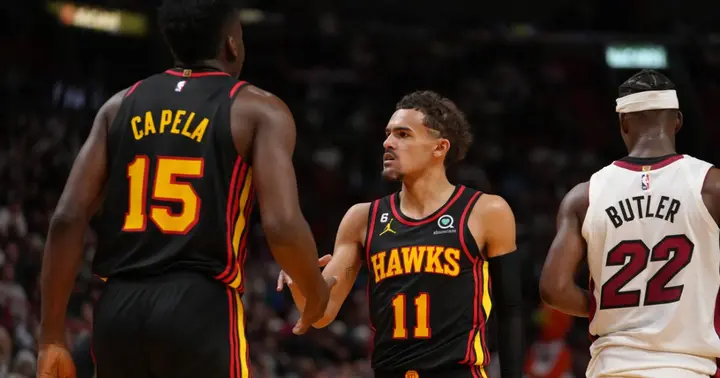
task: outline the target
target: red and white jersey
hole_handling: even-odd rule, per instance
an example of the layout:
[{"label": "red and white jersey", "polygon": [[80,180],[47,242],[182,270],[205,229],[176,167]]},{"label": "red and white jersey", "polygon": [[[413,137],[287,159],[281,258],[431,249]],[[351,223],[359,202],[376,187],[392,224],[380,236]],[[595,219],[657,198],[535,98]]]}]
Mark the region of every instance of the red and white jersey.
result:
[{"label": "red and white jersey", "polygon": [[590,334],[596,338],[591,347],[592,358],[587,371],[588,378],[608,375],[662,378],[673,378],[714,375],[717,369],[716,358],[720,358],[720,230],[702,200],[701,191],[707,172],[713,165],[686,155],[673,155],[653,165],[639,165],[625,161],[617,161],[595,173],[589,181],[589,206],[581,231],[586,241],[593,299],[590,311]]}]

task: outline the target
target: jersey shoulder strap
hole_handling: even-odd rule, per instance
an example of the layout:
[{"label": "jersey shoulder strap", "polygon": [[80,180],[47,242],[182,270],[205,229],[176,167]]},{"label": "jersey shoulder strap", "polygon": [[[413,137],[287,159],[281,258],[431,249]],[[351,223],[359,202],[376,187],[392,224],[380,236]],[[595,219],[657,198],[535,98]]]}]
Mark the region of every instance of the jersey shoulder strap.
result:
[{"label": "jersey shoulder strap", "polygon": [[366,233],[363,248],[364,246],[365,252],[366,262],[370,262],[371,242],[372,244],[373,235],[375,232],[376,224],[378,220],[378,210],[380,206],[381,199],[377,199],[371,202],[369,207],[367,225],[366,229]]}]

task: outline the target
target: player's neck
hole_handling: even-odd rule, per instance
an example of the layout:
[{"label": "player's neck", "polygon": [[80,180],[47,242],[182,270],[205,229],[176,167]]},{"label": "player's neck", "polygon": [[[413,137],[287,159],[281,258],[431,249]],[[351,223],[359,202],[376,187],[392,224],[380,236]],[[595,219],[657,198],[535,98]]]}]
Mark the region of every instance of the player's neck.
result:
[{"label": "player's neck", "polygon": [[226,70],[222,63],[216,59],[212,59],[208,60],[204,60],[196,62],[188,63],[183,62],[179,61],[175,61],[176,67],[183,68],[201,68],[214,69],[220,71],[226,71]]},{"label": "player's neck", "polygon": [[652,135],[650,136],[644,136],[639,138],[629,150],[628,155],[629,157],[648,158],[664,156],[674,154],[676,154],[676,148],[673,140],[662,135]]},{"label": "player's neck", "polygon": [[456,187],[449,182],[445,173],[444,169],[429,169],[423,175],[413,178],[405,177],[400,194],[401,206],[401,211],[411,217],[419,219],[428,216],[444,205],[449,199]]}]

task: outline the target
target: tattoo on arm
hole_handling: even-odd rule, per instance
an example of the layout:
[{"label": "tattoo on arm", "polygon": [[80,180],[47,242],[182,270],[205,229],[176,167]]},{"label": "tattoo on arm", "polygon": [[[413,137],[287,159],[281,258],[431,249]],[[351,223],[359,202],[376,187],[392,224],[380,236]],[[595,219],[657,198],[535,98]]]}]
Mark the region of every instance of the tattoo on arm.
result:
[{"label": "tattoo on arm", "polygon": [[354,267],[350,267],[345,269],[345,277],[348,279],[352,279],[354,276],[355,269]]}]

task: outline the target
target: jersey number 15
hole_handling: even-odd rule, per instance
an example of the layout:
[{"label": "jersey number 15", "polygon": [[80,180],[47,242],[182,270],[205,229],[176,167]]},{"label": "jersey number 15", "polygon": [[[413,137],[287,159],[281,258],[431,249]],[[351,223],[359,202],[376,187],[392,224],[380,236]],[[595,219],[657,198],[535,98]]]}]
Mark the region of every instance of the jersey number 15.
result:
[{"label": "jersey number 15", "polygon": [[157,157],[155,175],[152,185],[152,199],[182,204],[182,210],[176,214],[172,213],[170,207],[152,204],[147,206],[147,195],[150,158],[144,155],[139,155],[127,166],[127,175],[129,182],[129,189],[128,210],[125,217],[122,230],[128,232],[140,232],[146,230],[148,214],[150,218],[160,231],[166,234],[186,234],[198,221],[200,212],[201,200],[190,183],[184,182],[177,182],[177,178],[188,178],[195,179],[203,177],[204,169],[204,160],[199,158]]},{"label": "jersey number 15", "polygon": [[649,262],[667,261],[647,282],[644,297],[642,304],[646,306],[671,303],[679,301],[682,295],[684,286],[680,285],[667,287],[668,283],[690,263],[694,249],[694,245],[685,234],[666,236],[651,249],[642,240],[629,240],[621,242],[608,252],[605,266],[623,266],[601,286],[600,309],[612,309],[637,307],[641,305],[641,290],[621,291],[621,289],[648,267]]}]

